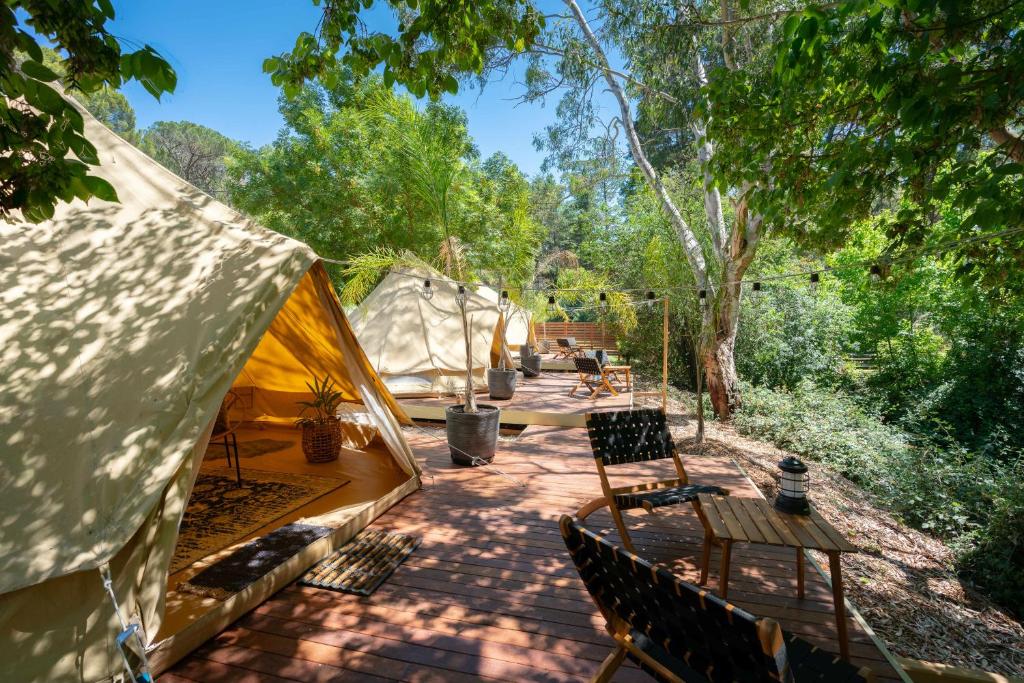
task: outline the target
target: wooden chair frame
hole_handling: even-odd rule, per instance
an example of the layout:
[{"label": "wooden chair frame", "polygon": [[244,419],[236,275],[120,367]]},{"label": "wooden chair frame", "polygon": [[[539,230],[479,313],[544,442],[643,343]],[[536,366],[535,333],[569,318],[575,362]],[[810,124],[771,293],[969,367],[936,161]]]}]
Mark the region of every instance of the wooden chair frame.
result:
[{"label": "wooden chair frame", "polygon": [[[607,499],[594,499],[579,510],[575,519],[564,514],[559,523],[560,529],[578,571],[606,623],[606,629],[615,642],[615,647],[605,658],[591,680],[595,683],[609,682],[628,655],[657,679],[671,683],[685,683],[686,679],[647,652],[634,639],[634,634],[640,633],[655,636],[640,625],[650,619],[651,612],[644,614],[645,609],[657,609],[652,606],[640,608],[629,604],[630,596],[618,596],[626,603],[622,605],[610,591],[615,586],[602,580],[598,586],[591,585],[594,575],[593,559],[580,560],[576,554],[584,545],[574,546],[570,539],[575,533],[581,544],[586,544],[585,536],[589,535],[597,543],[609,547],[614,561],[628,562],[637,581],[662,586],[664,591],[685,600],[688,595],[694,598],[695,588],[665,570],[651,565],[633,553],[624,557],[607,539],[586,530],[583,524],[586,517],[607,503]],[[747,644],[760,652],[766,665],[772,662],[783,669],[762,671],[769,677],[780,676],[782,680],[834,680],[874,683],[875,675],[869,668],[856,668],[796,637],[786,635],[777,621],[771,618],[759,618],[700,590],[700,606],[727,612],[732,615],[729,623],[750,628]],[[670,641],[686,648],[684,633],[678,641],[670,632],[669,639],[661,645],[667,648]],[[687,665],[690,661],[677,651],[665,654]],[[716,655],[700,649],[697,656],[729,656],[723,653]],[[628,620],[638,619],[640,624],[635,625]]]},{"label": "wooden chair frame", "polygon": [[[587,357],[573,357],[579,377],[579,382],[569,391],[569,396],[575,396],[576,392],[585,386],[591,392],[589,398],[597,399],[602,391],[607,391],[614,396],[618,396],[620,392],[611,384],[611,376],[615,375],[614,371],[609,371],[600,365],[596,359]],[[585,370],[580,366],[589,365],[593,363],[593,367]]]},{"label": "wooden chair frame", "polygon": [[[616,496],[623,494],[644,492],[675,488],[690,485],[690,480],[674,442],[670,446],[668,457],[672,460],[677,476],[673,478],[653,481],[626,486],[613,487],[610,483],[606,465],[598,453],[594,454],[596,467],[601,483],[603,498],[607,503],[611,515],[626,549],[636,554],[635,547],[625,524],[623,512],[616,501]],[[707,581],[707,566],[710,557],[712,538],[699,501],[695,495],[690,502],[705,529],[702,562],[701,586]],[[654,506],[645,501],[640,506],[649,514],[656,514]],[[586,413],[585,417],[589,430],[593,413]],[[727,494],[727,490],[719,487],[720,493]]]},{"label": "wooden chair frame", "polygon": [[556,338],[557,351],[556,349],[553,359],[567,359],[579,357],[583,357],[584,353],[583,349],[576,341],[574,337],[569,337],[565,338]]}]

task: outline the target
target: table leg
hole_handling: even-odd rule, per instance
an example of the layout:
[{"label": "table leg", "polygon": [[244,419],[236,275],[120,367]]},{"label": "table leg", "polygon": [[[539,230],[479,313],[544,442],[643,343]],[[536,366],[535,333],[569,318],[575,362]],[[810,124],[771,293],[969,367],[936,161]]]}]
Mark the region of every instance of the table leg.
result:
[{"label": "table leg", "polygon": [[699,585],[705,585],[708,579],[711,551],[713,543],[712,538],[709,534],[705,533],[701,564]]},{"label": "table leg", "polygon": [[732,540],[723,540],[723,544],[722,551],[720,569],[720,583],[719,590],[720,596],[723,600],[727,599],[728,591],[728,585],[730,566],[731,550]]},{"label": "table leg", "polygon": [[831,577],[838,636],[841,657],[845,660],[849,661],[849,652],[844,593],[841,572],[840,552],[836,551],[828,552]]},{"label": "table leg", "polygon": [[797,548],[796,551],[797,577],[797,590],[799,599],[804,599],[805,595],[805,561],[803,548]]}]

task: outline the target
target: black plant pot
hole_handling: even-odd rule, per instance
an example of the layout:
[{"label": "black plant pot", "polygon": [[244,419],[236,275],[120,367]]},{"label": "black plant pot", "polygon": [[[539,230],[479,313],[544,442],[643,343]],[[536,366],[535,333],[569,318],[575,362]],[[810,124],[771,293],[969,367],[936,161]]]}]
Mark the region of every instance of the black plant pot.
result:
[{"label": "black plant pot", "polygon": [[469,466],[480,464],[480,460],[489,464],[494,458],[500,423],[500,409],[493,405],[478,404],[478,413],[465,413],[463,405],[450,406],[446,408],[446,431],[452,460],[455,464]]},{"label": "black plant pot", "polygon": [[487,379],[489,391],[490,399],[501,400],[511,399],[514,394],[517,380],[517,374],[515,369],[507,369],[489,368],[487,371]]},{"label": "black plant pot", "polygon": [[520,357],[521,365],[524,377],[529,378],[540,377],[542,358],[540,354],[535,354],[533,355]]}]

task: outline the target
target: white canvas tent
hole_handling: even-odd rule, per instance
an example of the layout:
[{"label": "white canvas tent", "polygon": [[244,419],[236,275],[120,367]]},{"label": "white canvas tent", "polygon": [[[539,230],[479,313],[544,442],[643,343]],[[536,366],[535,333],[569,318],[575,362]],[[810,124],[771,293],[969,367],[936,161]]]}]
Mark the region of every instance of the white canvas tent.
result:
[{"label": "white canvas tent", "polygon": [[[352,326],[371,364],[392,393],[397,396],[432,396],[458,393],[465,389],[466,357],[461,315],[455,298],[458,285],[435,271],[422,267],[403,266],[391,270],[350,316]],[[503,319],[496,305],[472,291],[467,291],[467,311],[471,324],[474,385],[480,390],[486,390],[486,369],[497,364],[500,351],[499,322]],[[424,281],[430,279],[433,296],[428,299],[422,295]]]},{"label": "white canvas tent", "polygon": [[[407,418],[370,367],[339,306],[321,262],[306,245],[256,226],[159,166],[84,112],[87,138],[96,145],[102,166],[97,172],[116,188],[121,202],[79,201],[59,206],[53,219],[39,225],[0,224],[0,513],[0,669],[9,681],[105,681],[120,671],[113,640],[120,629],[101,584],[100,568],[109,565],[121,611],[140,622],[151,645],[164,617],[168,573],[180,522],[221,401],[233,383],[246,383],[258,398],[252,410],[269,419],[292,419],[311,374],[331,373],[348,401],[363,404],[394,464],[405,473],[405,483],[360,511],[362,526],[419,485],[419,471],[398,422]],[[244,612],[260,594],[253,591],[227,604]],[[213,634],[192,634],[196,644]]]},{"label": "white canvas tent", "polygon": [[[506,342],[510,350],[518,352],[521,346],[528,343],[536,345],[532,324],[532,316],[528,311],[514,302],[510,302],[509,310],[506,315],[505,323]],[[476,293],[496,305],[500,297],[499,293],[487,286],[478,286]]]}]

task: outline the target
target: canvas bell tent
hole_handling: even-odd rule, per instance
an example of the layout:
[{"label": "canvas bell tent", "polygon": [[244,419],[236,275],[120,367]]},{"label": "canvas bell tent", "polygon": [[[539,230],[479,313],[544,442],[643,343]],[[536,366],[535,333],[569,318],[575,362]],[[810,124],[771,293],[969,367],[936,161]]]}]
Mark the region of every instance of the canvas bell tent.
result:
[{"label": "canvas bell tent", "polygon": [[[510,301],[509,309],[505,316],[505,330],[506,342],[510,350],[518,352],[521,346],[528,343],[536,347],[536,340],[533,329],[531,314],[513,301]],[[496,305],[498,304],[500,296],[498,292],[486,286],[477,287],[476,293]]]},{"label": "canvas bell tent", "polygon": [[[371,363],[392,394],[406,397],[456,394],[465,389],[466,357],[462,318],[456,300],[458,284],[431,269],[420,266],[394,267],[351,314],[350,319],[359,341]],[[466,307],[471,326],[474,386],[479,390],[486,390],[486,368],[497,366],[501,353],[500,330],[501,314],[496,305],[467,288]],[[429,298],[424,295],[424,283],[427,279],[431,282]],[[511,358],[505,358],[511,368]]]},{"label": "canvas bell tent", "polygon": [[[306,245],[256,226],[156,164],[84,112],[87,138],[96,145],[102,165],[97,172],[117,188],[120,204],[96,200],[60,205],[53,219],[39,225],[0,224],[0,441],[3,467],[0,481],[0,671],[11,681],[105,681],[122,671],[114,641],[121,628],[100,576],[108,567],[122,615],[139,623],[157,669],[178,658],[270,595],[419,486],[419,471],[399,424],[407,418],[371,368],[343,314],[322,264]],[[231,409],[261,440],[279,444],[277,453],[242,457],[242,486],[204,486],[215,494],[254,495],[282,477],[312,485],[324,478],[332,492],[265,520],[266,510],[250,510],[260,531],[235,526],[224,550],[200,543],[188,551],[224,553],[293,519],[312,519],[330,532],[236,594],[218,602],[179,593],[174,586],[213,560],[201,559],[168,572],[182,556],[185,524],[201,482],[217,482],[218,470],[234,475],[207,443],[228,390],[244,398]],[[368,437],[358,450],[346,450],[339,462],[314,466],[304,461],[293,422],[312,376],[333,376],[346,402],[363,413]]]}]

